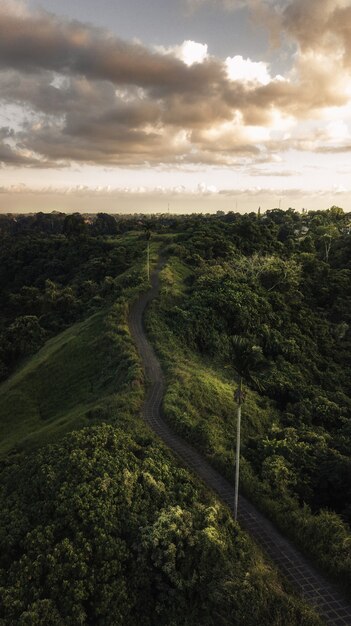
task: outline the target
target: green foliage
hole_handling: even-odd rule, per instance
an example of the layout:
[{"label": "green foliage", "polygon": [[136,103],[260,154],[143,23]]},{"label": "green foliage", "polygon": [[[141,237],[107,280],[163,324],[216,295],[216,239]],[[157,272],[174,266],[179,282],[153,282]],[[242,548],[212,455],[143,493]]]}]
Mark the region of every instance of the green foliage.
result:
[{"label": "green foliage", "polygon": [[6,381],[0,385],[0,454],[5,453],[13,447],[17,449],[28,448],[50,441],[69,431],[95,421],[110,420],[122,407],[127,427],[128,417],[136,413],[141,404],[143,378],[138,358],[126,328],[126,303],[121,301],[107,311],[98,313],[84,321],[76,324],[47,342],[43,348]]},{"label": "green foliage", "polygon": [[[34,353],[42,346],[45,340],[118,298],[127,282],[130,289],[143,284],[140,253],[144,243],[133,233],[109,239],[88,237],[69,231],[69,236],[38,234],[31,237],[22,234],[4,238],[0,253],[0,290],[2,301],[0,316],[0,380],[6,378],[19,364],[24,357]],[[106,226],[105,231],[112,232],[111,216],[99,216],[96,228],[104,230],[101,223]],[[66,216],[65,222],[75,228],[85,224],[81,215]]]},{"label": "green foliage", "polygon": [[[212,462],[229,477],[233,477],[233,451],[235,443],[236,421],[236,409],[234,394],[237,386],[233,379],[234,372],[230,369],[214,367],[212,361],[197,355],[179,340],[175,332],[170,330],[163,317],[163,309],[152,304],[146,315],[147,330],[161,358],[166,371],[167,386],[164,401],[164,412],[166,417],[180,434],[196,443],[199,448],[210,457]],[[259,432],[263,435],[265,429],[271,424],[276,412],[271,404],[248,388],[244,406],[245,418],[242,425],[244,443]],[[163,294],[159,307],[165,302]]]},{"label": "green foliage", "polygon": [[118,232],[118,226],[115,217],[109,214],[103,213],[98,213],[93,223],[91,231],[95,235],[101,236],[116,235]]},{"label": "green foliage", "polygon": [[[165,416],[181,434],[194,443],[224,475],[233,481],[235,434],[235,380],[244,372],[249,385],[243,410],[242,487],[300,546],[314,556],[324,568],[350,588],[350,434],[351,396],[349,369],[351,310],[351,250],[347,215],[333,207],[328,211],[299,215],[294,211],[271,210],[264,215],[114,218],[101,214],[90,222],[73,216],[39,214],[1,221],[0,291],[4,305],[0,317],[0,376],[9,378],[0,387],[1,468],[0,493],[0,623],[4,626],[41,624],[165,625],[319,625],[317,617],[291,596],[227,513],[159,446],[138,416],[144,395],[144,375],[127,326],[128,307],[146,285],[146,232],[150,232],[150,263],[155,264],[159,243],[165,241],[172,256],[162,271],[161,300],[150,308],[145,322],[166,370]],[[237,338],[259,357],[242,369],[232,350]],[[258,370],[264,371],[264,385],[259,384]]]},{"label": "green foliage", "polygon": [[111,426],[102,425],[73,433],[59,444],[46,447],[27,457],[5,462],[1,477],[0,504],[2,512],[0,524],[0,619],[2,624],[43,624],[132,626],[136,623],[170,625],[258,624],[283,625],[289,618],[289,625],[318,626],[319,621],[312,612],[287,596],[270,569],[255,556],[250,542],[243,536],[227,511],[202,493],[184,470],[176,467],[165,452],[148,436],[131,437]]},{"label": "green foliage", "polygon": [[12,352],[13,358],[29,355],[37,351],[42,344],[45,338],[45,333],[41,326],[40,326],[38,318],[34,315],[24,315],[16,318],[12,324],[8,328],[5,337],[5,344],[8,343],[8,350]]},{"label": "green foliage", "polygon": [[[351,339],[349,331],[351,296],[349,273],[351,253],[349,233],[341,234],[345,217],[339,212],[301,218],[297,215],[287,216],[282,212],[267,215],[266,221],[289,227],[288,219],[294,219],[289,237],[300,237],[299,233],[308,231],[316,251],[306,253],[295,240],[295,251],[285,246],[266,255],[259,253],[255,245],[230,259],[201,257],[201,232],[184,234],[188,252],[187,257],[180,246],[171,248],[176,255],[170,258],[162,273],[161,300],[147,315],[148,330],[167,370],[167,387],[163,411],[176,430],[195,444],[229,479],[233,480],[235,436],[233,387],[227,376],[243,376],[251,384],[243,410],[243,442],[242,487],[306,552],[350,591],[351,585],[351,570],[349,557],[351,509],[351,460],[349,443],[351,412],[351,392],[349,375]],[[321,223],[337,229],[339,234],[330,251],[328,264],[318,242]],[[322,530],[323,523],[331,527],[334,522],[339,530],[330,541],[331,532]],[[233,230],[225,225],[227,239],[232,242]],[[253,345],[258,354],[257,367],[253,362]],[[217,380],[217,394],[212,384],[213,377]]]},{"label": "green foliage", "polygon": [[[124,426],[127,430],[140,409],[143,396],[143,376],[138,355],[129,334],[127,323],[128,307],[128,298],[134,298],[144,283],[142,264],[135,264],[133,268],[122,273],[114,280],[113,292],[108,294],[102,302],[109,305],[104,309],[58,334],[47,342],[32,358],[28,358],[16,372],[0,385],[0,456],[14,448],[21,450],[44,444],[74,429],[102,421],[114,421],[117,415],[123,415]],[[36,319],[28,316],[20,319],[26,322],[24,326],[26,333],[16,333],[11,344],[13,350],[20,340],[33,351],[33,345],[28,342],[37,338],[38,326]],[[62,289],[48,279],[45,284],[45,292],[49,301],[54,319],[58,319],[56,312],[62,297]],[[62,307],[66,314],[69,309]],[[37,340],[36,349],[41,342]],[[29,298],[34,294],[30,291]]]},{"label": "green foliage", "polygon": [[79,213],[75,213],[66,216],[63,223],[63,234],[69,237],[79,237],[85,234],[86,230],[86,224],[83,216]]}]

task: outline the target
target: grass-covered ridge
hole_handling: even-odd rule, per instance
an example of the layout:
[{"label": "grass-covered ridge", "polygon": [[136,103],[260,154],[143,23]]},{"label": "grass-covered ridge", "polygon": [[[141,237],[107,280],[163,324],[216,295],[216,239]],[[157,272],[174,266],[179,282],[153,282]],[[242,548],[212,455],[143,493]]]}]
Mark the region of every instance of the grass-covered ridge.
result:
[{"label": "grass-covered ridge", "polygon": [[[146,288],[144,264],[142,260],[118,281],[123,291],[112,304],[54,337],[1,385],[2,415],[9,411],[13,419],[7,422],[0,476],[0,505],[2,512],[0,526],[0,621],[4,626],[42,624],[49,626],[73,625],[132,626],[137,623],[183,626],[223,624],[281,626],[288,620],[291,626],[320,626],[317,616],[290,593],[275,571],[262,558],[258,551],[233,521],[228,511],[177,463],[145,426],[139,415],[144,392],[144,381],[140,362],[128,330],[128,309],[140,290]],[[151,260],[156,263],[156,246],[151,249]],[[12,455],[4,453],[13,444]]]},{"label": "grass-covered ridge", "polygon": [[[6,298],[6,309],[1,317],[0,361],[4,392],[23,395],[22,413],[13,410],[14,402],[6,401],[13,414],[7,428],[9,453],[3,453],[0,463],[0,626],[121,625],[202,626],[233,625],[257,626],[319,626],[320,621],[292,592],[235,523],[228,512],[190,473],[183,469],[139,418],[145,390],[143,374],[128,328],[128,307],[147,286],[145,264],[149,222],[137,217],[130,224],[120,224],[118,233],[101,234],[102,222],[81,231],[32,236],[22,233],[7,236],[0,274],[0,293]],[[186,340],[173,327],[171,321],[184,321],[188,313],[183,305],[203,255],[232,254],[233,246],[224,235],[215,242],[200,232],[195,236],[199,255],[191,265],[185,257],[193,242],[193,219],[178,218],[167,233],[164,219],[152,221],[157,235],[152,234],[151,257],[153,266],[163,239],[177,254],[164,269],[161,308],[152,305],[148,325],[155,323],[155,334],[170,384],[165,402],[175,425],[183,423],[182,435],[198,439],[200,447],[223,472],[233,473],[234,414],[232,371]],[[245,452],[251,451],[256,434],[276,433],[276,406],[251,389],[246,406],[251,412],[244,425]],[[192,315],[203,341],[213,328],[199,307]],[[271,485],[257,482],[249,456],[242,476],[252,477],[252,488],[269,489]],[[20,337],[11,347],[10,339]]]},{"label": "grass-covered ridge", "polygon": [[87,423],[87,410],[96,404],[99,394],[99,381],[102,377],[101,373],[102,358],[100,345],[103,323],[103,313],[98,313],[83,322],[77,323],[51,340],[11,377],[0,385],[0,411],[1,453],[7,452],[12,446],[22,447],[34,440],[42,442],[56,437],[67,429],[71,430]]},{"label": "grass-covered ridge", "polygon": [[[152,303],[146,315],[147,327],[161,357],[167,374],[167,388],[164,400],[164,409],[166,417],[180,429],[184,435],[196,430],[205,450],[219,459],[221,455],[220,449],[231,448],[235,438],[235,410],[234,393],[236,388],[232,368],[220,368],[215,360],[200,355],[179,339],[170,322],[187,291],[186,284],[192,273],[190,268],[183,263],[176,257],[170,257],[160,273],[161,289],[161,298],[159,303]],[[252,390],[247,388],[246,405],[246,418],[243,428],[244,441],[256,433],[264,433],[268,426],[273,422],[276,412],[272,404]]]},{"label": "grass-covered ridge", "polygon": [[22,234],[2,238],[0,250],[0,290],[2,306],[0,312],[0,381],[5,380],[21,366],[24,360],[39,350],[45,342],[77,322],[85,319],[97,311],[116,301],[125,289],[140,287],[143,279],[141,274],[142,260],[145,256],[145,236],[141,231],[112,237],[65,237],[61,235],[34,234],[30,236]]},{"label": "grass-covered ridge", "polygon": [[[143,257],[139,257],[131,267],[119,272],[115,278],[109,277],[104,299],[100,296],[89,306],[99,310],[89,315],[82,321],[71,324],[66,330],[59,332],[45,343],[35,354],[22,358],[14,373],[0,384],[0,456],[12,450],[21,451],[53,441],[71,431],[104,420],[113,421],[114,415],[122,409],[126,425],[130,417],[138,411],[143,395],[143,377],[137,354],[128,333],[127,317],[128,303],[147,285]],[[132,247],[140,248],[140,235],[125,235],[122,241],[131,258],[136,257]],[[118,238],[107,243],[112,257],[113,243],[118,253],[122,242]],[[51,254],[51,246],[40,246],[40,256],[47,249]]]},{"label": "grass-covered ridge", "polygon": [[142,374],[132,343],[128,341],[125,323],[126,303],[116,303],[110,309],[95,314],[84,321],[75,324],[49,341],[12,376],[0,385],[0,451],[2,455],[14,448],[18,451],[51,442],[66,433],[102,420],[112,420],[116,409],[123,407],[125,415],[129,415],[140,403],[142,395]]}]

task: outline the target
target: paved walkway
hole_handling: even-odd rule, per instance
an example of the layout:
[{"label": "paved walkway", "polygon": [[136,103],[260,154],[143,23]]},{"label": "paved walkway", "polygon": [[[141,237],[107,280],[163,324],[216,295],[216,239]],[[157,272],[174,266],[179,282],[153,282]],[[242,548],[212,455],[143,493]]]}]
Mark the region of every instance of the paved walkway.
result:
[{"label": "paved walkway", "polygon": [[[335,586],[324,579],[294,546],[278,532],[274,526],[245,498],[241,494],[239,502],[238,521],[246,529],[292,584],[319,613],[326,623],[332,626],[351,626],[351,606],[340,594]],[[234,487],[214,469],[208,463],[196,450],[171,431],[161,417],[161,408],[165,385],[164,378],[159,361],[146,337],[143,325],[143,313],[148,303],[158,295],[159,290],[158,269],[151,276],[152,288],[138,299],[130,311],[129,322],[132,335],[142,358],[146,375],[151,384],[143,407],[143,418],[161,438],[182,460],[187,467],[195,473],[233,510],[234,506]]]}]

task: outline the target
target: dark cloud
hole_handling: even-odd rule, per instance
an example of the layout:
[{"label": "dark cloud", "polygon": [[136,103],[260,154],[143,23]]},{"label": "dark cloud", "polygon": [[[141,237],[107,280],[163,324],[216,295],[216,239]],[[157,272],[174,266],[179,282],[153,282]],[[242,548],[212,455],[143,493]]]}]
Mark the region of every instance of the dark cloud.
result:
[{"label": "dark cloud", "polygon": [[12,146],[0,139],[0,167],[5,166],[3,165],[10,166],[35,167],[40,168],[46,167],[47,168],[57,167],[60,165],[47,159],[43,159]]},{"label": "dark cloud", "polygon": [[[7,70],[0,73],[0,98],[6,103],[17,103],[23,105],[30,105],[33,109],[46,114],[58,116],[73,112],[83,115],[88,111],[103,111],[110,106],[115,106],[117,102],[114,85],[106,81],[89,81],[84,77],[65,77],[49,71],[43,71],[27,75],[19,71]],[[60,87],[55,85],[55,81],[62,83]]]},{"label": "dark cloud", "polygon": [[[323,108],[344,105],[350,97],[345,90],[345,74],[351,54],[351,9],[341,0],[293,0],[287,7],[285,2],[250,0],[250,8],[256,12],[263,8],[273,13],[281,28],[298,46],[294,67],[285,80],[272,80],[267,84],[229,80],[224,62],[211,57],[189,66],[170,54],[151,51],[142,45],[125,42],[100,29],[76,22],[65,21],[45,13],[27,15],[0,9],[0,98],[4,104],[18,103],[24,111],[21,130],[7,129],[8,136],[0,137],[0,160],[4,163],[21,163],[37,166],[48,163],[73,161],[117,165],[206,163],[232,165],[245,156],[255,162],[268,159],[268,153],[291,148],[308,149],[308,139],[284,137],[272,139],[262,131],[274,127],[275,115],[282,119],[307,120],[318,116]],[[243,4],[228,0],[227,5],[236,6]]]},{"label": "dark cloud", "polygon": [[0,11],[0,67],[35,72],[42,69],[75,75],[82,75],[90,79],[111,81],[116,85],[137,85],[147,88],[159,89],[162,94],[164,89],[176,91],[203,89],[206,82],[210,84],[218,79],[220,65],[213,61],[192,67],[189,67],[179,60],[170,56],[153,53],[142,45],[125,42],[99,29],[73,21],[68,23],[48,14],[24,17]]},{"label": "dark cloud", "polygon": [[343,0],[307,0],[294,0],[285,9],[282,14],[282,26],[285,32],[297,41],[302,51],[311,50],[322,50],[326,48],[335,49],[335,45],[339,47],[341,40],[342,30],[346,29],[350,34],[350,22],[341,24],[339,17],[346,18],[351,7],[345,8],[346,2]]}]

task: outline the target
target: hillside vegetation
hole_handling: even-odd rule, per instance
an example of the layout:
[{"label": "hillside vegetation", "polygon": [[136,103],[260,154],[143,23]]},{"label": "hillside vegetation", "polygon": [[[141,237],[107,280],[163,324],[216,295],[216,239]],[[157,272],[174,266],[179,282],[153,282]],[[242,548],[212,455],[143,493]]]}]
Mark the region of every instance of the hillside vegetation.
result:
[{"label": "hillside vegetation", "polygon": [[100,353],[101,346],[99,342],[101,338],[102,314],[96,314],[86,321],[78,323],[47,342],[43,348],[5,382],[0,386],[0,425],[1,453],[6,452],[14,445],[17,450],[36,440],[41,443],[67,429],[71,430],[88,423],[87,410],[95,404],[103,390],[101,383],[101,373],[102,357]]},{"label": "hillside vegetation", "polygon": [[[3,340],[0,344],[7,366],[3,371],[4,380],[0,385],[0,455],[12,450],[19,451],[51,441],[74,429],[98,422],[111,413],[111,406],[123,406],[127,414],[134,409],[135,397],[139,394],[139,405],[141,401],[142,372],[139,365],[135,365],[136,356],[132,344],[120,339],[127,333],[126,320],[127,301],[125,295],[139,292],[143,285],[144,275],[136,259],[142,243],[137,236],[126,235],[113,241],[105,239],[70,239],[44,236],[32,238],[18,236],[6,239],[2,253],[7,262],[2,265],[2,284],[4,305],[2,313]],[[135,378],[135,386],[131,389],[130,382]],[[8,340],[10,334],[14,335],[13,341]],[[57,275],[59,266],[61,283]]]},{"label": "hillside vegetation", "polygon": [[123,407],[125,415],[131,415],[142,398],[142,372],[136,358],[132,344],[120,341],[120,333],[125,333],[125,321],[122,317],[125,306],[117,304],[105,311],[95,314],[82,322],[78,322],[49,341],[14,374],[0,385],[0,450],[2,455],[10,450],[19,451],[55,440],[67,432],[107,419],[111,420],[117,407]]},{"label": "hillside vegetation", "polygon": [[[136,222],[126,234],[100,231],[107,222],[101,219],[87,231],[78,217],[66,222],[65,232],[56,232],[55,220],[62,222],[62,217],[43,218],[15,226],[5,231],[2,252],[1,296],[5,304],[1,314],[2,381],[0,392],[1,459],[0,466],[0,625],[47,626],[162,624],[166,626],[234,624],[273,626],[317,626],[321,623],[312,610],[299,601],[234,522],[228,511],[179,465],[140,420],[140,410],[145,391],[144,375],[127,326],[128,306],[146,286],[145,253],[147,236]],[[151,245],[151,263],[155,262],[163,233]]]},{"label": "hillside vegetation", "polygon": [[351,324],[351,254],[350,217],[334,207],[328,211],[300,216],[294,212],[271,211],[265,216],[230,216],[209,220],[199,218],[187,223],[165,255],[168,260],[161,275],[162,285],[160,302],[153,304],[147,319],[148,330],[167,371],[167,390],[164,402],[164,415],[179,432],[190,440],[230,479],[234,479],[234,454],[236,433],[234,392],[238,383],[236,346],[239,337],[257,361],[247,373],[246,398],[243,408],[243,458],[241,484],[245,492],[298,544],[350,592],[351,588],[351,490],[351,451],[350,447],[351,401],[350,372]]},{"label": "hillside vegetation", "polygon": [[214,625],[223,624],[319,626],[320,622],[313,614],[285,591],[273,570],[263,562],[251,543],[235,524],[227,511],[194,482],[186,471],[177,467],[172,459],[152,437],[135,432],[130,437],[116,427],[104,424],[75,432],[58,444],[44,447],[16,463],[6,463],[1,476],[0,502],[2,513],[0,524],[0,618],[2,624],[41,625],[49,626],[86,624],[118,626],[145,624]]}]

